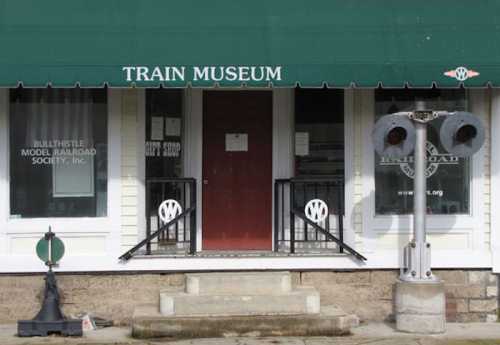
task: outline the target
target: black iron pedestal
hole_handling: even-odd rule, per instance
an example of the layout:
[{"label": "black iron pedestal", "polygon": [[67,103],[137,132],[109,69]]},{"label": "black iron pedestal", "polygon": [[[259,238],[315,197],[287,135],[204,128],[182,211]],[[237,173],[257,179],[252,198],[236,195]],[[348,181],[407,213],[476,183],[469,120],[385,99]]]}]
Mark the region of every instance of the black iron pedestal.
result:
[{"label": "black iron pedestal", "polygon": [[18,336],[22,337],[37,336],[47,336],[54,333],[60,334],[66,336],[82,336],[82,320],[67,319],[64,317],[60,309],[59,302],[59,294],[55,275],[50,268],[46,275],[45,280],[46,281],[44,299],[41,309],[34,319],[30,320],[22,320],[18,321]]}]

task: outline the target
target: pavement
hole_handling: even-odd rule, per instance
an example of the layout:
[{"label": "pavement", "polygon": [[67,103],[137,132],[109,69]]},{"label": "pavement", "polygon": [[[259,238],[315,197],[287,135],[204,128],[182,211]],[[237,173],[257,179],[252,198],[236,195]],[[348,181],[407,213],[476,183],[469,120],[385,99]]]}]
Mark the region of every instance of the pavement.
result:
[{"label": "pavement", "polygon": [[392,324],[372,323],[362,325],[352,330],[353,334],[349,336],[337,337],[268,337],[264,338],[256,337],[247,337],[196,339],[169,339],[137,340],[130,338],[130,328],[112,327],[85,332],[83,337],[77,338],[70,338],[58,336],[22,338],[16,336],[16,324],[10,324],[0,325],[0,345],[22,345],[26,344],[45,345],[59,345],[63,344],[74,345],[156,345],[164,344],[173,345],[326,345],[330,344],[341,345],[481,345],[500,345],[500,323],[447,323],[447,333],[439,335],[417,335],[397,332]]}]

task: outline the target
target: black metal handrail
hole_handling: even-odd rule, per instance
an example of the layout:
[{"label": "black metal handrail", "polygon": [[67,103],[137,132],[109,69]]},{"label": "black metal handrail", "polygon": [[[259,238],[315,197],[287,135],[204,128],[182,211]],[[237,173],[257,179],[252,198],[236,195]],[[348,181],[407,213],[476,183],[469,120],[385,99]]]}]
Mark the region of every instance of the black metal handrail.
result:
[{"label": "black metal handrail", "polygon": [[355,256],[355,257],[360,260],[364,261],[368,260],[362,255],[344,242],[337,238],[329,232],[324,228],[315,223],[306,217],[306,215],[299,210],[295,209],[291,212],[296,215],[308,224],[318,231],[324,234],[327,238],[336,243],[342,248],[346,250],[351,254]]},{"label": "black metal handrail", "polygon": [[[146,237],[132,248],[120,256],[120,260],[128,260],[145,245],[145,255],[152,255],[152,243],[159,247],[163,246],[167,248],[173,244],[176,249],[178,245],[184,246],[188,245],[188,253],[192,255],[196,253],[196,206],[197,202],[196,185],[196,180],[193,178],[151,178],[146,181]],[[158,208],[161,203],[168,199],[172,199],[178,202],[182,208],[182,212],[164,225],[158,217]],[[152,218],[156,219],[156,225],[154,230],[153,227]]]},{"label": "black metal handrail", "polygon": [[126,261],[130,259],[136,251],[140,249],[143,246],[149,243],[163,232],[169,229],[173,225],[175,224],[182,218],[194,211],[196,207],[191,207],[186,210],[168,222],[159,229],[153,233],[149,235],[135,246],[129,250],[119,257],[120,260]]},{"label": "black metal handrail", "polygon": [[[341,254],[345,250],[361,261],[367,259],[344,242],[344,226],[343,222],[344,212],[344,179],[340,177],[299,178],[275,179],[274,222],[275,236],[274,248],[276,252],[286,250],[293,254],[296,250],[299,243],[308,250],[306,243],[312,244],[317,248],[330,248],[329,242],[334,242]],[[329,212],[323,223],[324,227],[315,223],[306,217],[305,213],[301,211],[309,200],[319,198],[327,204]],[[337,220],[337,227],[333,229],[330,219],[330,215],[335,215]],[[303,227],[299,231],[296,227],[296,218],[300,220]]]}]

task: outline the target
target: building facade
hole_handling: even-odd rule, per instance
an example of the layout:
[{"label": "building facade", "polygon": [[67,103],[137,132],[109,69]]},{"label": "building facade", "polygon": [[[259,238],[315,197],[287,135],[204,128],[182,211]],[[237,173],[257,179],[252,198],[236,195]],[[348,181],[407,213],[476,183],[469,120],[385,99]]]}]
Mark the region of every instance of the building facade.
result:
[{"label": "building facade", "polygon": [[[212,10],[197,8],[191,16],[200,20],[189,28],[171,13],[166,24],[151,25],[159,15],[149,3],[134,9],[130,0],[119,11],[114,3],[97,12],[97,3],[58,4],[69,17],[54,17],[34,3],[8,4],[6,10],[16,21],[5,20],[5,29],[0,37],[17,53],[8,52],[0,61],[0,194],[0,271],[7,286],[15,285],[12,274],[23,274],[31,285],[29,274],[47,270],[35,254],[36,243],[50,227],[64,241],[67,251],[57,270],[68,273],[66,285],[76,295],[81,274],[91,275],[96,281],[113,276],[110,291],[123,284],[140,291],[137,275],[156,288],[162,278],[154,273],[169,273],[174,282],[180,271],[292,270],[297,281],[317,285],[327,301],[338,303],[342,298],[378,301],[360,314],[367,319],[390,318],[392,305],[390,288],[402,266],[402,249],[412,237],[413,159],[383,159],[374,152],[371,135],[376,119],[385,114],[414,109],[417,100],[434,110],[469,111],[481,119],[486,129],[486,143],[472,158],[459,158],[447,153],[439,142],[440,119],[431,122],[427,144],[428,209],[427,232],[432,248],[432,267],[448,283],[450,319],[480,321],[493,320],[498,304],[497,275],[500,270],[500,220],[498,216],[500,184],[500,93],[497,87],[499,67],[474,39],[474,33],[465,33],[471,47],[463,51],[462,29],[455,27],[453,36],[434,26],[440,19],[432,10],[393,4],[393,18],[376,6],[338,2],[313,8],[310,16],[299,20],[301,4],[295,1],[278,11],[279,6],[248,6],[245,16],[226,2],[230,16],[222,18]],[[455,14],[471,25],[477,25],[494,52],[493,19],[480,11],[468,17],[455,10]],[[324,10],[345,26],[342,30],[325,19]],[[74,29],[74,40],[53,29]],[[305,206],[319,198],[326,209]],[[311,222],[310,211],[324,216],[319,223]],[[436,59],[421,51],[430,48],[442,55]],[[43,50],[29,56],[28,45]],[[156,32],[170,33],[153,41]],[[355,25],[341,15],[349,12]],[[92,37],[97,27],[103,38]],[[370,18],[363,26],[358,17]],[[488,1],[492,13],[497,4]],[[18,317],[10,305],[11,318]],[[186,4],[174,8],[184,12]]]}]

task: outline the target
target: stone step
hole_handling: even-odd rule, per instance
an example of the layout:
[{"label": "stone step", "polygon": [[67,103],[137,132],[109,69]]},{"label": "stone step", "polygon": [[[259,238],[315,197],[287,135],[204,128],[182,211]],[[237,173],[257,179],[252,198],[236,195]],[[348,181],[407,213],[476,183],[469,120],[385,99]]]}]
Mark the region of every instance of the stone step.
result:
[{"label": "stone step", "polygon": [[182,292],[178,293],[174,293],[167,291],[160,293],[160,314],[167,316],[211,316],[216,315],[223,316],[246,315],[279,315],[302,314],[316,314],[320,312],[320,296],[317,290],[311,287],[301,287],[286,294],[274,295],[194,295]]},{"label": "stone step", "polygon": [[196,295],[270,295],[285,294],[291,292],[291,276],[289,272],[223,272],[219,273],[206,273],[186,274],[186,293]]},{"label": "stone step", "polygon": [[157,307],[153,305],[146,305],[135,308],[132,320],[132,337],[145,339],[152,338],[202,338],[236,336],[253,336],[257,337],[276,336],[330,336],[350,334],[350,329],[359,325],[359,319],[355,315],[347,314],[340,309],[333,306],[323,307],[321,314],[258,316],[231,316],[199,317],[180,317],[164,316],[159,313]]}]

